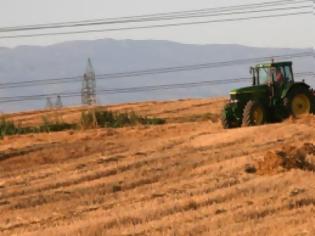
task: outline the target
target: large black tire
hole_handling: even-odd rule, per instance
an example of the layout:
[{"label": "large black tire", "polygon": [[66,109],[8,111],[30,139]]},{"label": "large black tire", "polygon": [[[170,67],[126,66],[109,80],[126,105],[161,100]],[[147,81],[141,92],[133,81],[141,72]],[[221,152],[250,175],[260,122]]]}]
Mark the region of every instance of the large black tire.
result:
[{"label": "large black tire", "polygon": [[252,100],[251,100],[249,101],[248,101],[244,108],[243,113],[242,127],[243,126],[245,127],[250,126],[255,126],[264,124],[267,120],[266,111],[263,105],[256,101]]},{"label": "large black tire", "polygon": [[288,116],[299,117],[299,116],[304,114],[315,113],[315,101],[314,97],[312,93],[308,88],[304,87],[297,87],[290,91],[288,94],[284,99],[283,103],[287,111]]},{"label": "large black tire", "polygon": [[233,120],[229,119],[226,115],[227,114],[223,111],[221,115],[221,122],[224,129],[229,129],[234,128],[233,124]]}]

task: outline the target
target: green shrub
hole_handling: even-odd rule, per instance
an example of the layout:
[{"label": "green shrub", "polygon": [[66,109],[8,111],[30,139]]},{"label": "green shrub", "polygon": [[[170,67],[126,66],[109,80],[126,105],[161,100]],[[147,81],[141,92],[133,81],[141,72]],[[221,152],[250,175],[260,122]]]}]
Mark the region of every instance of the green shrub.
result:
[{"label": "green shrub", "polygon": [[77,129],[77,125],[75,124],[71,124],[59,121],[54,122],[50,122],[47,118],[48,117],[43,117],[43,123],[41,126],[35,127],[21,127],[19,124],[18,126],[13,123],[15,122],[9,121],[8,121],[3,118],[0,121],[0,138],[2,138],[5,136],[21,134],[39,133],[48,132],[55,132],[73,129]]},{"label": "green shrub", "polygon": [[13,135],[17,133],[17,128],[13,122],[10,121],[6,121],[3,117],[0,121],[0,137],[3,137],[7,135]]},{"label": "green shrub", "polygon": [[[121,113],[109,111],[92,110],[81,113],[80,124],[81,128],[90,129],[98,127],[119,128],[138,124],[147,125],[160,125],[165,123],[165,120],[160,118],[152,118],[144,117],[140,116],[133,112],[131,113]],[[14,122],[5,120],[4,118],[0,119],[0,138],[9,135],[23,134],[36,133],[55,132],[67,130],[73,130],[79,127],[77,124],[64,122],[63,120],[56,116],[54,121],[50,121],[47,116],[42,116],[42,125],[34,127],[23,127],[19,125],[14,124]]]},{"label": "green shrub", "polygon": [[76,129],[77,127],[77,125],[76,124],[72,124],[64,122],[57,117],[55,120],[56,121],[50,121],[47,116],[44,116],[42,117],[43,123],[42,125],[38,127],[38,132],[57,132],[67,130]]},{"label": "green shrub", "polygon": [[64,123],[49,123],[51,124],[46,124],[39,127],[39,132],[57,132],[67,130],[77,129],[77,125],[76,124]]},{"label": "green shrub", "polygon": [[164,124],[166,120],[159,118],[151,118],[139,116],[135,112],[129,113],[121,113],[109,111],[91,110],[86,112],[82,112],[80,122],[81,127],[86,129],[90,128],[99,127],[122,128],[120,127],[130,126],[138,124],[149,125],[157,125]]},{"label": "green shrub", "polygon": [[166,123],[166,121],[164,119],[160,118],[145,118],[142,122],[142,124],[153,125],[161,125]]}]

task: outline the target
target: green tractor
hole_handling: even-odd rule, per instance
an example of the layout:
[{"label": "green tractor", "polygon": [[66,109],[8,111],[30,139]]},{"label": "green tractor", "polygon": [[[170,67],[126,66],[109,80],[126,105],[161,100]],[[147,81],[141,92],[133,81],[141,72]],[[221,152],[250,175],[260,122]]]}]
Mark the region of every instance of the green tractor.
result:
[{"label": "green tractor", "polygon": [[303,114],[311,113],[315,113],[315,95],[313,90],[304,81],[300,82],[295,82],[292,66],[292,62],[276,62],[272,62],[267,64],[260,64],[250,68],[250,72],[252,76],[252,86],[233,90],[230,93],[230,99],[223,109],[221,120],[224,128],[233,128],[243,126],[252,126],[261,125],[265,123],[277,122],[282,120],[291,116],[297,117]]}]

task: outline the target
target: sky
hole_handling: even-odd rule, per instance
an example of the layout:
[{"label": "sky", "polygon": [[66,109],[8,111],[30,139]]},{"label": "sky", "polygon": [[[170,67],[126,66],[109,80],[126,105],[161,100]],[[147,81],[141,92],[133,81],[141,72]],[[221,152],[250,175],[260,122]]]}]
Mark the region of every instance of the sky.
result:
[{"label": "sky", "polygon": [[[133,39],[138,40],[148,39],[167,40],[195,44],[237,44],[262,47],[279,47],[300,48],[313,47],[315,40],[314,16],[309,15],[305,16],[295,16],[267,19],[207,24],[156,29],[146,29],[115,32],[107,32],[66,36],[55,36],[17,39],[0,39],[0,47],[15,47],[21,45],[46,45],[73,40],[89,40],[106,38],[123,39]],[[0,27],[18,26],[30,24],[36,24],[71,21],[116,17],[128,16],[175,11],[194,10],[198,9],[237,5],[252,3],[261,3],[261,1],[235,0],[163,0],[134,0],[130,1],[122,0],[31,0],[24,1],[18,0],[1,0],[0,17]],[[7,33],[0,33],[0,35],[7,35]]]}]

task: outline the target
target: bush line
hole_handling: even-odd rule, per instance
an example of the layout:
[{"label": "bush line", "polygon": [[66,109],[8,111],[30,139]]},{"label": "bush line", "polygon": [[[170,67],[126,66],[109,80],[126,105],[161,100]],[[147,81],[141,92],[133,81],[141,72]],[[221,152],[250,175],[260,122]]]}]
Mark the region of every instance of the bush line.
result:
[{"label": "bush line", "polygon": [[88,129],[99,128],[120,128],[128,126],[132,126],[140,124],[143,125],[158,125],[165,124],[165,120],[160,118],[152,118],[140,116],[133,112],[129,113],[123,113],[108,111],[97,110],[93,109],[85,112],[82,112],[79,124],[73,123],[67,123],[57,117],[56,116],[54,121],[49,120],[47,116],[43,116],[42,119],[43,120],[42,125],[34,127],[23,127],[20,125],[16,125],[14,122],[6,120],[5,118],[0,118],[0,138],[3,138],[5,136],[25,134],[36,133],[43,133],[56,132],[68,130]]}]

